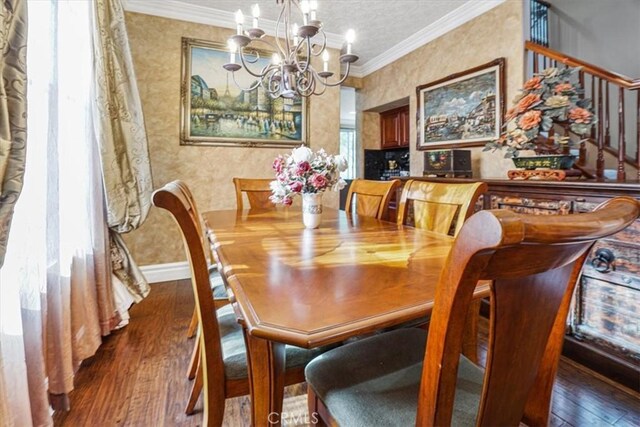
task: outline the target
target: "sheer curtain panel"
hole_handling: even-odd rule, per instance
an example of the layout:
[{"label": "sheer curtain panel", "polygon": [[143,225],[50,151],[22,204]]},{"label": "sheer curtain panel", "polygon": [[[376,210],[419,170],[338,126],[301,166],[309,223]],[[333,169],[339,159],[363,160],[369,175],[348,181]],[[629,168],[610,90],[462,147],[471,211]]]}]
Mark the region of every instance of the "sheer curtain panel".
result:
[{"label": "sheer curtain panel", "polygon": [[0,271],[0,426],[52,425],[50,401],[55,408],[68,408],[67,395],[73,388],[73,376],[82,360],[93,355],[101,342],[101,336],[109,333],[120,320],[114,307],[108,259],[108,241],[100,164],[92,118],[90,87],[93,81],[92,30],[92,2],[68,0],[29,0],[28,69],[28,146],[23,192],[17,203],[4,266]]}]

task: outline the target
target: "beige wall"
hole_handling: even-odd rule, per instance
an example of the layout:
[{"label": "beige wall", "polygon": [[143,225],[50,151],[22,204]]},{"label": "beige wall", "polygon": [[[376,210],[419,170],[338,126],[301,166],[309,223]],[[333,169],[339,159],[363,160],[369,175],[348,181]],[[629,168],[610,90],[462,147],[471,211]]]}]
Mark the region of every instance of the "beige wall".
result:
[{"label": "beige wall", "polygon": [[[508,107],[523,81],[523,6],[521,0],[508,0],[501,5],[423,46],[364,78],[363,87],[360,91],[360,111],[371,109],[410,96],[410,117],[416,117],[416,87],[491,61],[499,57],[506,57],[506,103]],[[481,147],[472,151],[474,167],[474,176],[491,177],[506,177],[506,168],[512,167],[511,161],[504,161],[501,154],[481,154]],[[362,148],[380,148],[379,117],[377,113],[364,113],[361,118],[362,128]],[[416,122],[412,119],[410,132],[411,150],[411,175],[421,175],[423,170],[423,153],[416,151]]]},{"label": "beige wall", "polygon": [[[191,188],[201,211],[236,208],[232,177],[272,177],[271,163],[276,154],[290,151],[286,149],[208,147],[179,146],[180,118],[181,52],[181,38],[186,37],[225,42],[232,30],[134,13],[126,13],[127,28],[146,122],[154,183],[155,189],[174,179],[183,179]],[[159,264],[186,260],[177,228],[166,212],[153,208],[148,219],[140,229],[125,236],[126,241],[139,265]],[[339,88],[331,88],[322,96],[312,98],[310,102],[310,144],[313,149],[324,147],[329,153],[337,153],[339,145]],[[336,207],[338,198],[336,193],[328,193],[323,197],[327,205]],[[338,64],[334,63],[334,72],[339,73]],[[332,52],[332,57],[337,58],[337,52]]]}]

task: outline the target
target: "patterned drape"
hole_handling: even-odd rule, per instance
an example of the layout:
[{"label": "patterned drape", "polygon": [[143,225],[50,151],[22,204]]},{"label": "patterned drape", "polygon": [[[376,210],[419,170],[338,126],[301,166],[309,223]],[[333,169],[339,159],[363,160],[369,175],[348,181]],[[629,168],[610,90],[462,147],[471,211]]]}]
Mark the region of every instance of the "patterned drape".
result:
[{"label": "patterned drape", "polygon": [[152,189],[152,179],[145,126],[124,19],[124,14],[120,0],[95,0],[94,54],[95,58],[96,133],[100,149],[107,204],[108,222],[111,232],[111,248],[113,272],[127,287],[137,302],[149,293],[149,286],[128,251],[120,234],[137,229],[145,220],[149,212]]},{"label": "patterned drape", "polygon": [[26,130],[27,126],[26,109],[26,54],[27,32],[27,15],[26,0],[3,0],[0,12],[0,46],[2,54],[0,62],[0,72],[3,83],[0,87],[0,267],[3,265],[10,226],[15,204],[23,186],[24,169],[26,154]]}]

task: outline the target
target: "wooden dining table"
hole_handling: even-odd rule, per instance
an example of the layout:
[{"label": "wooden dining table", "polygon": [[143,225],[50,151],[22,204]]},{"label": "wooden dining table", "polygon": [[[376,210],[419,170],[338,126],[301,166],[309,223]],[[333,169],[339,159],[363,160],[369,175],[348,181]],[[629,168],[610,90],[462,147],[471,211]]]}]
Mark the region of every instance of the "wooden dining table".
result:
[{"label": "wooden dining table", "polygon": [[[342,342],[346,339],[425,317],[431,312],[439,275],[454,241],[452,237],[372,218],[356,216],[348,217],[344,212],[325,208],[320,227],[316,229],[304,229],[300,211],[294,208],[279,208],[274,210],[216,211],[205,212],[203,216],[221,273],[227,279],[229,296],[239,321],[244,326],[248,353],[249,377],[252,396],[252,421],[254,425],[272,425],[269,414],[281,414],[284,385],[285,345],[313,348]],[[475,296],[479,298],[490,294],[487,283],[478,285]]]}]

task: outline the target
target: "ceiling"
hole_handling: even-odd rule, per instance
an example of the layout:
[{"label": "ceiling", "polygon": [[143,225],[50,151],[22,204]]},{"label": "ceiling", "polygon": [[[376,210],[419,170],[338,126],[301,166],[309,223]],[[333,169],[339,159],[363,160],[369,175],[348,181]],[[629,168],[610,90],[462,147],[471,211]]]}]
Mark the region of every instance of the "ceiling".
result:
[{"label": "ceiling", "polygon": [[[363,75],[378,69],[412,50],[501,3],[506,0],[318,0],[318,19],[322,20],[328,37],[329,46],[339,48],[347,30],[354,29],[356,33],[356,40],[352,50],[359,55],[360,59],[356,64],[364,71]],[[123,0],[127,10],[164,16],[174,15],[180,19],[187,19],[192,16],[194,21],[205,23],[205,16],[213,16],[216,24],[234,28],[233,13],[240,8],[245,15],[247,25],[251,14],[251,5],[259,3],[264,29],[270,34],[281,8],[274,0]]]}]

